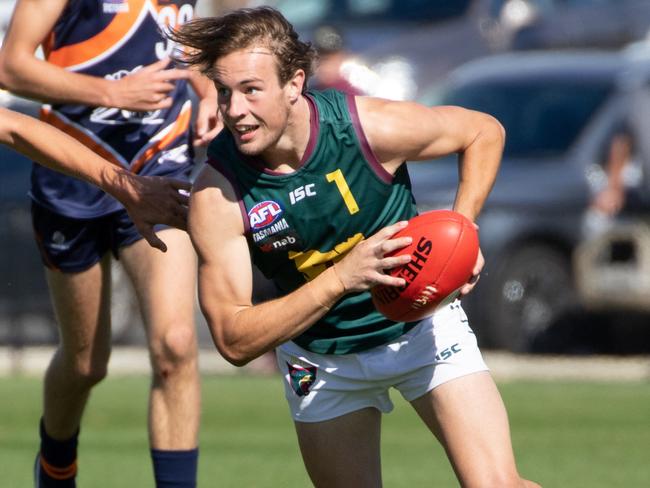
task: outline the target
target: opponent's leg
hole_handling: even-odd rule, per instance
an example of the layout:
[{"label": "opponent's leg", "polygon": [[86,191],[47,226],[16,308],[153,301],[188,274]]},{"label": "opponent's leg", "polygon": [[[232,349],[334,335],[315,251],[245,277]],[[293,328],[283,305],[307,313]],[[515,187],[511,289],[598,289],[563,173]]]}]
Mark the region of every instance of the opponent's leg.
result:
[{"label": "opponent's leg", "polygon": [[152,248],[142,239],[120,250],[120,258],[135,287],[145,322],[153,371],[149,410],[149,432],[157,486],[166,486],[166,482],[183,483],[172,486],[194,486],[196,478],[198,432],[200,412],[200,393],[197,342],[194,318],[196,259],[187,233],[174,229],[168,229],[159,233],[169,248],[166,254]]},{"label": "opponent's leg", "polygon": [[377,488],[381,486],[380,435],[381,414],[376,408],[366,408],[326,421],[313,423],[295,422],[300,447],[304,463],[311,480],[316,488]]},{"label": "opponent's leg", "polygon": [[41,427],[40,486],[74,486],[74,477],[76,473],[76,442],[82,415],[92,387],[105,377],[110,352],[110,259],[108,255],[100,262],[85,271],[75,273],[63,273],[47,269],[47,279],[59,329],[59,344],[46,372],[44,383],[44,411]]},{"label": "opponent's leg", "polygon": [[540,485],[521,478],[517,471],[512,447],[506,410],[496,386],[490,374],[484,371],[460,377],[442,384],[411,402],[418,414],[443,445],[460,482],[464,488],[532,488]]}]

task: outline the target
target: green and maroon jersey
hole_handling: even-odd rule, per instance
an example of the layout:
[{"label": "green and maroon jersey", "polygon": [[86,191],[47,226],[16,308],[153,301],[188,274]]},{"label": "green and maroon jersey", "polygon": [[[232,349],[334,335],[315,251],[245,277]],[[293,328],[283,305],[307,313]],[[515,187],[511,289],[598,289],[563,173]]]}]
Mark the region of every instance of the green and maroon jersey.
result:
[{"label": "green and maroon jersey", "polygon": [[[290,174],[277,173],[266,168],[261,160],[240,154],[228,129],[224,131],[210,144],[207,162],[228,178],[238,195],[252,257],[254,264],[285,293],[293,291],[342,258],[356,244],[386,226],[413,217],[416,212],[406,165],[402,165],[394,176],[385,171],[374,156],[360,125],[354,97],[332,90],[322,92],[311,92],[306,95],[311,110],[311,129],[309,142],[299,168]],[[369,292],[348,294],[334,305],[327,314],[293,341],[304,348],[320,354],[343,354],[361,351],[394,340],[416,324],[389,321],[375,310]]]}]

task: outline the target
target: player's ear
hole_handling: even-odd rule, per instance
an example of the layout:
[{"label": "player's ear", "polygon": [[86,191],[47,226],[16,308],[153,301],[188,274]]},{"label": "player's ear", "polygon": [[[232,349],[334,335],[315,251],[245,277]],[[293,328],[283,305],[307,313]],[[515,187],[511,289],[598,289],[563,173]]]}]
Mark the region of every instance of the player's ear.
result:
[{"label": "player's ear", "polygon": [[297,69],[292,78],[288,81],[287,86],[288,94],[290,103],[295,103],[300,97],[302,93],[305,80],[305,72],[301,69]]}]

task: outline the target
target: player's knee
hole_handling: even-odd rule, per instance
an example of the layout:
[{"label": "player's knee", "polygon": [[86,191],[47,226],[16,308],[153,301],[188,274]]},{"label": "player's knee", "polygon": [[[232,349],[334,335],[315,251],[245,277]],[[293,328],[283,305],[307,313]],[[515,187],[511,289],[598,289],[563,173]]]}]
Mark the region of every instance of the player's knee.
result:
[{"label": "player's knee", "polygon": [[107,376],[109,355],[107,354],[100,357],[83,357],[75,358],[72,369],[73,374],[77,381],[86,387],[91,387],[102,381]]},{"label": "player's knee", "polygon": [[195,332],[193,327],[185,326],[187,327],[170,327],[168,331],[162,336],[159,344],[154,346],[153,361],[154,370],[155,374],[163,378],[166,378],[172,375],[179,369],[184,368],[195,363],[197,356],[197,342]]}]

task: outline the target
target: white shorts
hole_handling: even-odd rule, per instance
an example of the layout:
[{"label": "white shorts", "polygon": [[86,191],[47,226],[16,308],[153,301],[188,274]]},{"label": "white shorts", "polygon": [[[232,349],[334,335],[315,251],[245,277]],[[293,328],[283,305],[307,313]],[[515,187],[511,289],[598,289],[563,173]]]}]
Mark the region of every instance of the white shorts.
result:
[{"label": "white shorts", "polygon": [[374,407],[385,414],[394,409],[388,393],[389,387],[395,387],[408,402],[421,396],[443,383],[471,373],[488,370],[479,350],[475,336],[468,323],[467,318],[458,299],[390,343],[357,353],[340,355],[327,355],[310,352],[289,341],[276,349],[279,368],[284,374],[285,393],[293,419],[302,422],[316,422],[328,420],[368,407]]}]

